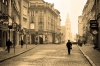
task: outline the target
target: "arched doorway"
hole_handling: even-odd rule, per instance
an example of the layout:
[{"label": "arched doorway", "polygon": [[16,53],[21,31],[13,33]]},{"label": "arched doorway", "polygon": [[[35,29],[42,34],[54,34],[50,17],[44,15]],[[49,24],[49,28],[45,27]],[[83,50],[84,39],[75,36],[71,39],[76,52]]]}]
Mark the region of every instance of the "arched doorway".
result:
[{"label": "arched doorway", "polygon": [[42,44],[43,44],[43,35],[39,35],[39,43]]}]

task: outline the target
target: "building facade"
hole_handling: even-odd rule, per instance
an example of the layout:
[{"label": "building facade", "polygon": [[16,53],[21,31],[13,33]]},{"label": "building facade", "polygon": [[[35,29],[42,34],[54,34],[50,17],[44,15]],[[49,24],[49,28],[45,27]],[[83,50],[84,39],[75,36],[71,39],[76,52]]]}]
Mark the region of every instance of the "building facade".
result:
[{"label": "building facade", "polygon": [[40,44],[47,43],[55,43],[56,39],[57,40],[59,41],[60,39],[60,35],[59,37],[61,27],[60,26],[60,20],[61,22],[60,18],[60,14],[59,16],[60,12],[56,9],[54,9],[54,4],[49,3],[45,2],[42,0],[33,0],[35,1],[31,0],[30,0],[29,11],[29,15],[30,29],[30,33],[31,37],[30,35],[31,43],[36,43],[36,42]]},{"label": "building facade", "polygon": [[6,46],[6,42],[8,38],[9,34],[7,33],[9,33],[8,24],[9,23],[8,20],[8,15],[7,17],[8,13],[8,1],[6,0],[0,0],[0,46]]},{"label": "building facade", "polygon": [[79,39],[83,40],[83,27],[82,16],[79,16],[78,19],[78,31]]},{"label": "building facade", "polygon": [[9,38],[13,43],[13,46],[18,45],[20,44],[20,40],[23,39],[25,42],[26,43],[30,42],[29,41],[27,35],[29,36],[29,32],[28,34],[29,30],[29,22],[28,18],[29,20],[28,13],[28,8],[29,4],[28,0],[0,0],[0,18],[1,16],[0,21],[0,46],[4,46],[5,48],[6,44],[6,42]]},{"label": "building facade", "polygon": [[12,26],[12,29],[10,29],[10,39],[13,43],[15,45],[19,45],[20,41],[19,36],[20,36],[19,32],[20,28],[20,0],[9,0],[9,10],[8,8],[9,14],[9,25]]},{"label": "building facade", "polygon": [[61,38],[61,43],[65,43],[66,33],[66,31],[65,26],[61,26],[61,31],[62,35]]},{"label": "building facade", "polygon": [[96,8],[95,6],[96,12],[96,17],[98,24],[98,38],[97,36],[98,40],[97,39],[98,42],[98,47],[100,51],[100,7],[99,9],[100,5],[100,0],[96,0],[95,3]]},{"label": "building facade", "polygon": [[96,16],[95,12],[96,14],[95,9],[95,0],[87,0],[87,1],[83,9],[82,17],[83,15],[82,19],[83,25],[83,38],[85,39],[85,43],[91,43],[89,44],[93,43],[93,38],[94,38],[90,31],[90,20],[95,20],[95,14]]},{"label": "building facade", "polygon": [[20,20],[21,24],[20,22],[21,28],[21,35],[20,39],[22,39],[26,44],[31,42],[30,41],[29,35],[30,37],[29,31],[30,27],[29,29],[30,24],[29,26],[30,22],[29,24],[29,0],[20,0],[20,10],[21,8],[20,12],[21,10],[20,15]]},{"label": "building facade", "polygon": [[81,36],[83,36],[83,27],[82,16],[79,16],[78,19],[78,34]]},{"label": "building facade", "polygon": [[[19,7],[18,0],[2,0],[0,2],[0,14],[1,12],[0,16],[1,16],[0,22],[1,20],[0,25],[1,25],[0,32],[0,40],[1,38],[0,43],[1,41],[0,46],[6,46],[6,42],[9,38],[13,43],[15,46],[15,44],[19,44],[19,40],[17,36],[19,36],[19,34],[17,30],[19,29],[19,12],[21,11],[15,9],[19,9]],[[16,3],[14,2],[16,1]],[[16,43],[15,41],[16,39]]]}]

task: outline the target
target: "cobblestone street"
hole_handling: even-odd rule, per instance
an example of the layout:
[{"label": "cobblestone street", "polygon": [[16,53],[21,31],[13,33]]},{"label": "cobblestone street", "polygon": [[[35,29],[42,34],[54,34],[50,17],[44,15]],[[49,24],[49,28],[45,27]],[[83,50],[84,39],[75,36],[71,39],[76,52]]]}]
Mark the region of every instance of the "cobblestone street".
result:
[{"label": "cobblestone street", "polygon": [[73,45],[72,52],[71,50],[71,55],[69,55],[67,54],[67,50],[65,44],[57,44],[59,45],[51,44],[45,44],[43,45],[38,45],[38,47],[34,48],[34,49],[27,52],[21,55],[5,61],[0,63],[0,66],[91,66],[87,60],[83,55],[82,53],[77,46],[78,45]]}]

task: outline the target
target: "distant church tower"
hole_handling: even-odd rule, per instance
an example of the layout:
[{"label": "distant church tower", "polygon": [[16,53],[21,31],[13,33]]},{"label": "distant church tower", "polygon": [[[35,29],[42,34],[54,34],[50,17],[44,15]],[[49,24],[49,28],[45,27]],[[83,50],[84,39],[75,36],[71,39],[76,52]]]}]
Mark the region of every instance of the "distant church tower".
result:
[{"label": "distant church tower", "polygon": [[67,13],[67,17],[65,25],[66,29],[66,36],[65,40],[68,41],[68,40],[72,40],[72,35],[71,28],[71,24],[70,19],[68,14]]}]

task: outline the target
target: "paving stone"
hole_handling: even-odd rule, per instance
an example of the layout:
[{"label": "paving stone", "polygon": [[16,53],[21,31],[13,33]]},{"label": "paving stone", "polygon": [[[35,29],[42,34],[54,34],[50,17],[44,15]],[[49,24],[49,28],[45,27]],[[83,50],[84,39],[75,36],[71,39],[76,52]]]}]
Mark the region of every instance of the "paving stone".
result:
[{"label": "paving stone", "polygon": [[43,45],[40,45],[34,49],[30,51],[26,52],[26,53],[14,58],[1,63],[0,66],[91,66],[90,64],[84,56],[80,50],[77,45],[73,45],[73,49],[71,51],[71,55],[68,55],[67,53],[67,49],[65,45],[66,44],[56,45],[50,44],[46,45],[47,44]]}]

